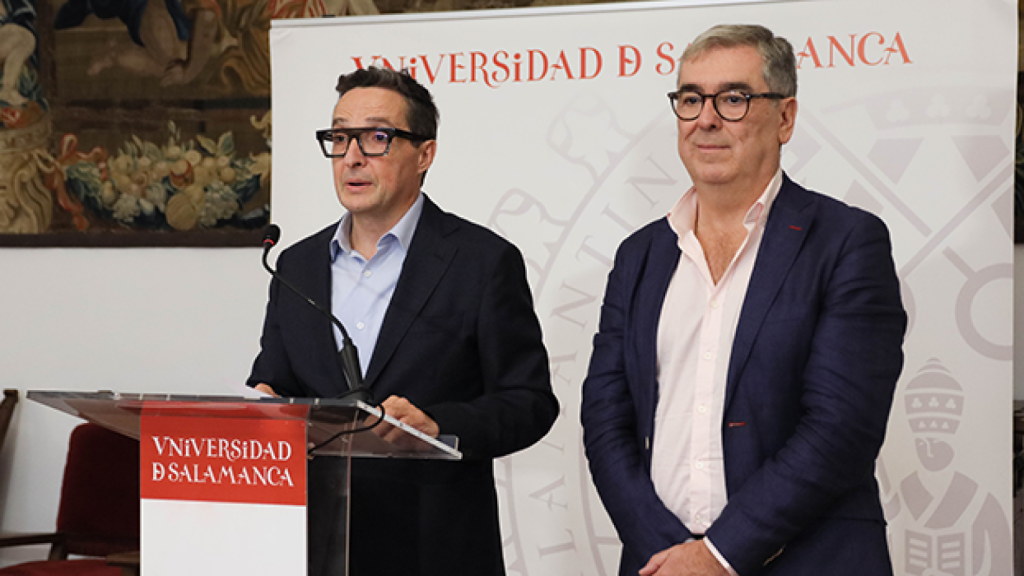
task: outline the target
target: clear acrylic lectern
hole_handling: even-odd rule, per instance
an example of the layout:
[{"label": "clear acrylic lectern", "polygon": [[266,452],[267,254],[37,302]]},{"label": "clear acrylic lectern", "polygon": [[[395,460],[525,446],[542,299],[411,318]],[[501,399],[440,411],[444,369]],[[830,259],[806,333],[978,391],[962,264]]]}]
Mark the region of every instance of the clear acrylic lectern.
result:
[{"label": "clear acrylic lectern", "polygon": [[[385,415],[385,421],[408,433],[402,448],[379,437],[367,426],[380,418],[379,410],[363,402],[349,399],[259,398],[95,392],[28,391],[27,398],[141,441],[142,569],[147,576],[188,573],[219,573],[274,574],[307,574],[311,576],[347,574],[350,458],[357,457],[459,460],[456,437],[432,438]],[[295,509],[316,507],[315,525],[302,517],[304,544],[286,543],[284,547],[300,549],[253,550],[251,546],[240,547],[230,523],[250,522],[273,507],[268,504],[289,504],[287,515],[295,522]],[[242,532],[259,541],[260,526],[246,525]],[[219,525],[218,518],[238,512],[240,520],[226,519]],[[252,504],[257,512],[245,517],[244,506]],[[274,563],[292,557],[288,569]],[[286,520],[269,519],[278,529]]]}]

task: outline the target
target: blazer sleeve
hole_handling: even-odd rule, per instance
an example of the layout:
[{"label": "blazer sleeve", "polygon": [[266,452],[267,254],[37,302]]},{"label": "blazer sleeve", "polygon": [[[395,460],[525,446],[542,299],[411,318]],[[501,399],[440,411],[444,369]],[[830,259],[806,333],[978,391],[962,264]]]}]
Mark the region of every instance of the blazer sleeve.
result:
[{"label": "blazer sleeve", "polygon": [[644,428],[650,424],[643,414],[652,414],[657,394],[655,381],[640,382],[633,348],[631,312],[647,254],[628,241],[619,250],[609,276],[602,306],[598,333],[594,337],[590,366],[582,390],[581,418],[585,451],[595,487],[629,555],[642,566],[655,553],[693,538],[687,528],[664,504],[656,492],[650,474]]},{"label": "blazer sleeve", "polygon": [[[246,384],[252,386],[261,383],[269,384],[279,395],[287,397],[331,397],[345,389],[343,376],[338,364],[335,344],[330,322],[303,297],[297,296],[275,279],[271,279],[259,351]],[[334,225],[284,250],[277,259],[277,272],[305,294],[322,305],[329,305],[329,266],[327,242],[333,233]]]},{"label": "blazer sleeve", "polygon": [[558,402],[551,389],[548,359],[534,307],[522,256],[513,245],[503,242],[491,262],[478,263],[489,270],[483,283],[475,329],[477,363],[482,384],[482,394],[468,401],[439,402],[422,408],[437,422],[442,433],[458,435],[460,441],[460,449],[467,458],[492,458],[502,456],[530,446],[544,436],[552,426],[559,412]]},{"label": "blazer sleeve", "polygon": [[[280,324],[280,283],[271,279],[262,334],[260,340],[260,351],[254,362],[252,370],[246,382],[247,386],[253,387],[261,383],[269,384],[280,396],[301,396],[305,395],[292,369],[288,354],[283,341]],[[287,259],[281,257],[279,264]]]},{"label": "blazer sleeve", "polygon": [[[826,262],[812,274],[823,279],[816,299],[807,298],[804,311],[787,311],[793,332],[800,331],[799,318],[814,318],[809,346],[798,337],[791,343],[762,335],[754,345],[767,352],[766,358],[781,358],[783,379],[798,379],[798,383],[774,381],[775,375],[747,373],[741,385],[762,394],[778,394],[780,390],[796,390],[786,401],[796,405],[797,422],[771,424],[769,420],[755,432],[769,434],[770,426],[781,426],[791,432],[780,448],[772,454],[737,488],[731,485],[728,504],[706,534],[739,574],[754,574],[787,543],[824,514],[836,514],[835,506],[866,486],[873,486],[874,463],[883,441],[895,388],[903,363],[902,344],[906,322],[887,229],[878,218],[857,210],[858,216],[836,243],[839,249],[830,254],[809,247],[807,257]],[[808,268],[796,266],[786,282],[811,284]],[[805,358],[802,364],[784,367],[786,358]],[[726,469],[734,455],[726,436]],[[863,518],[876,517],[863,511]],[[813,237],[806,244],[815,245]]]}]

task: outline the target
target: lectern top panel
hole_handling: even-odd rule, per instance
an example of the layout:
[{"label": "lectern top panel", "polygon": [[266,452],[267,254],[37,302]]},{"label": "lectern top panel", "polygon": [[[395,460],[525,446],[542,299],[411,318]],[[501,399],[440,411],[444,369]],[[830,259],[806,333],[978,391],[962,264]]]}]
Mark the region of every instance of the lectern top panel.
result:
[{"label": "lectern top panel", "polygon": [[415,449],[402,449],[380,438],[371,432],[358,432],[368,419],[373,420],[380,412],[359,400],[347,399],[292,398],[246,398],[238,396],[216,396],[126,393],[119,392],[29,391],[26,397],[55,409],[97,424],[138,440],[140,436],[140,420],[142,416],[162,416],[300,420],[307,422],[307,438],[312,445],[325,444],[315,453],[326,455],[349,455],[360,457],[387,457],[441,459],[461,459],[461,454],[457,449],[457,439],[453,437],[431,438],[412,428],[388,418],[389,423],[404,430],[414,438]]}]

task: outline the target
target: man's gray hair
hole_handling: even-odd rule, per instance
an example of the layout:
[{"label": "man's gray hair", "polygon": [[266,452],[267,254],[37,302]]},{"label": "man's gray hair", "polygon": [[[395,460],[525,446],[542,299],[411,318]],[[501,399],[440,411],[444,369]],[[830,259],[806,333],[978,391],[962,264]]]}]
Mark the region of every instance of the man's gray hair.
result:
[{"label": "man's gray hair", "polygon": [[740,46],[750,46],[756,49],[762,60],[762,74],[771,91],[790,97],[796,96],[797,86],[796,60],[792,46],[785,38],[775,36],[768,28],[758,25],[743,25],[730,24],[714,26],[703,33],[688,46],[680,57],[680,71],[685,62],[692,60],[709,51],[720,48],[730,48]]}]

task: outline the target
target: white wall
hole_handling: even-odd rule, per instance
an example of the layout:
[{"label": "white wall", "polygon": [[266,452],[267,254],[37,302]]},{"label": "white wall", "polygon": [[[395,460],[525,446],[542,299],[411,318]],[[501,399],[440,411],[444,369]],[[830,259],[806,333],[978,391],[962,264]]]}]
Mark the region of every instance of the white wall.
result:
[{"label": "white wall", "polygon": [[[0,249],[0,388],[18,388],[22,397],[0,458],[0,507],[3,530],[48,531],[54,528],[68,433],[80,420],[23,398],[26,390],[111,390],[134,392],[230,393],[242,386],[257,350],[269,278],[260,264],[260,249]],[[0,564],[45,557],[45,548],[0,551]]]}]

